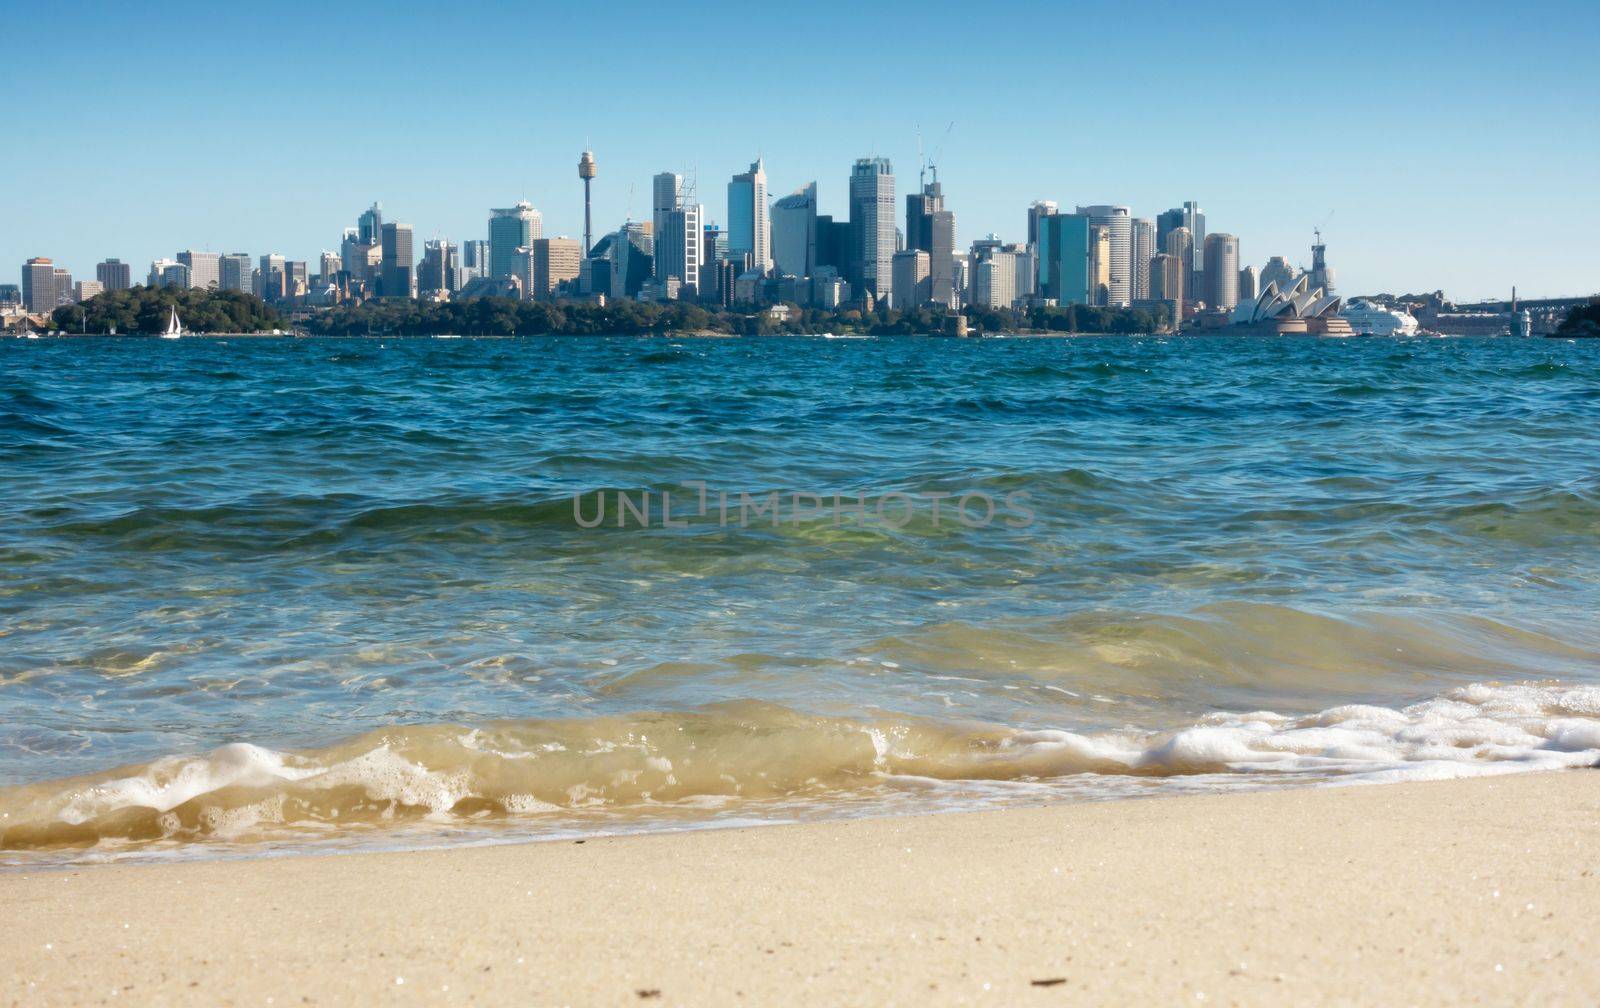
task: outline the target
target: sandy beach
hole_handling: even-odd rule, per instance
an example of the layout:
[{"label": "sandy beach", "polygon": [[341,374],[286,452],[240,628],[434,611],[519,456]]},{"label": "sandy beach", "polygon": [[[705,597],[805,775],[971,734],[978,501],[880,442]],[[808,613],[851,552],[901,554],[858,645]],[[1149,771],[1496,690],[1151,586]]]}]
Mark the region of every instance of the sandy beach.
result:
[{"label": "sandy beach", "polygon": [[0,874],[0,1004],[715,1004],[1594,1004],[1600,997],[1600,942],[1592,925],[1600,899],[1600,773],[1578,770],[1470,780],[1193,797],[419,852],[97,867]]}]

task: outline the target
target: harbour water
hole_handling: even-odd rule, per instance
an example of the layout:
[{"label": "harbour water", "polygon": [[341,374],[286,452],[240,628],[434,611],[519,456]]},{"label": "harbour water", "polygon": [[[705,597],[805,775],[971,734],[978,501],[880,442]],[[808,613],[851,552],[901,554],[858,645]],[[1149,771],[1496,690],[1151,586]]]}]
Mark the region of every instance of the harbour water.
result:
[{"label": "harbour water", "polygon": [[1600,746],[1600,346],[1560,341],[1127,338],[836,341],[799,339],[8,340],[0,357],[0,863],[464,842],[1243,787],[1424,778],[1594,764]]}]

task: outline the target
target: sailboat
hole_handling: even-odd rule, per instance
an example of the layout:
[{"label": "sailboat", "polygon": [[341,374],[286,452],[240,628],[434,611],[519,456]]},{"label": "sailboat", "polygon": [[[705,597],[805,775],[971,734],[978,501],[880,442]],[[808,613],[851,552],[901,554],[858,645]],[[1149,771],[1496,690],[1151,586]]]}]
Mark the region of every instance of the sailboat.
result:
[{"label": "sailboat", "polygon": [[169,321],[165,332],[161,334],[162,338],[167,339],[177,339],[181,337],[183,331],[180,319],[176,311],[176,307],[173,305],[170,312]]}]

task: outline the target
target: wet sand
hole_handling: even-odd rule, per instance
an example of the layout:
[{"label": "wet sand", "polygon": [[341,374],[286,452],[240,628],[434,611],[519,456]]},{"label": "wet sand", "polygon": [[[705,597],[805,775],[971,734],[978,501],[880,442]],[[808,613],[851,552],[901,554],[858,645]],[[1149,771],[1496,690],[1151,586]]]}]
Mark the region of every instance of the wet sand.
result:
[{"label": "wet sand", "polygon": [[978,1004],[1594,1004],[1600,1000],[1600,771],[1580,770],[1457,781],[1177,798],[424,852],[95,867],[0,874],[0,1005],[433,1004],[581,1005]]}]

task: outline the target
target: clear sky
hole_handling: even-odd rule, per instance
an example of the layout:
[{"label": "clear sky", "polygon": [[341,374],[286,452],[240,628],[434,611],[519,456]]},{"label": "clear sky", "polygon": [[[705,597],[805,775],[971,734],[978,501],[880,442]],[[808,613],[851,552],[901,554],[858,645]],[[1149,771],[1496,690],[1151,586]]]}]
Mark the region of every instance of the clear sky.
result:
[{"label": "clear sky", "polygon": [[763,155],[774,199],[816,178],[824,211],[843,216],[850,161],[874,153],[893,159],[902,197],[917,181],[917,128],[937,161],[962,244],[992,231],[1020,241],[1029,200],[1128,204],[1138,217],[1198,199],[1212,229],[1239,234],[1246,264],[1280,254],[1307,263],[1313,226],[1321,226],[1344,293],[1443,289],[1455,298],[1600,292],[1600,6],[1594,0],[1322,3],[1046,2],[580,3],[412,2],[251,5],[175,0],[159,6],[65,0],[10,8],[5,20],[12,44],[0,70],[11,142],[0,164],[0,279],[14,283],[26,256],[48,255],[85,277],[108,255],[131,261],[141,277],[150,260],[188,247],[315,260],[373,199],[423,239],[484,237],[487,210],[526,197],[543,211],[546,235],[582,233],[582,202],[575,162],[586,145],[597,153],[596,234],[650,214],[649,176],[664,169],[696,174],[710,219],[726,220],[726,179]]}]

